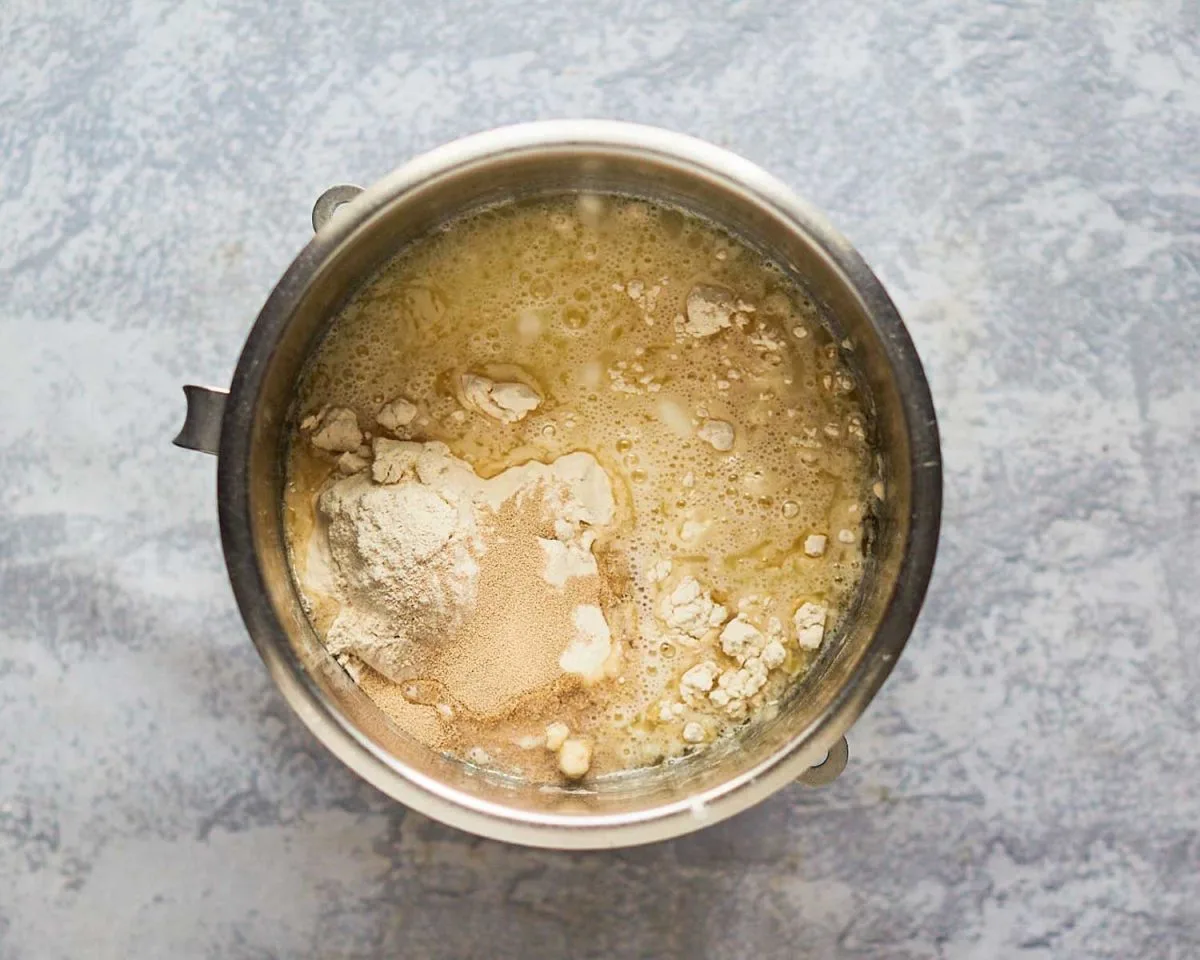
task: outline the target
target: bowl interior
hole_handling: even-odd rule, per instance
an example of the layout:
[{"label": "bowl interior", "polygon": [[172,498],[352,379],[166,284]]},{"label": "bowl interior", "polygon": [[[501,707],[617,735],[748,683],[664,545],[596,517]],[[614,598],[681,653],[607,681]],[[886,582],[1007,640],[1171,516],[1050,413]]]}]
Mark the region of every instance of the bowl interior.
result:
[{"label": "bowl interior", "polygon": [[[588,825],[651,817],[716,800],[785,763],[791,776],[817,762],[868,702],[903,646],[923,593],[933,553],[913,559],[914,480],[921,460],[937,460],[935,429],[931,448],[915,449],[913,418],[929,400],[919,364],[894,309],[877,282],[845,242],[756,168],[721,153],[723,167],[627,144],[561,143],[509,149],[406,168],[362,195],[302,253],[266,306],[247,345],[231,399],[242,417],[220,459],[244,457],[244,476],[223,478],[223,526],[228,542],[248,538],[262,595],[256,623],[238,591],[254,638],[279,680],[286,673],[303,675],[304,698],[288,697],[303,716],[307,708],[343,730],[363,756],[355,767],[396,798],[421,806],[420,797],[480,810],[499,820]],[[301,607],[284,550],[281,507],[284,459],[295,382],[304,362],[345,300],[397,251],[441,223],[470,210],[515,198],[575,191],[614,193],[667,202],[719,223],[789,271],[821,306],[837,337],[851,337],[888,491],[870,523],[869,560],[854,608],[823,648],[822,655],[771,720],[754,726],[743,740],[672,764],[589,783],[586,790],[538,787],[439,756],[397,730],[323,649]],[[937,514],[924,520],[936,541]],[[244,489],[244,512],[232,502]]]}]

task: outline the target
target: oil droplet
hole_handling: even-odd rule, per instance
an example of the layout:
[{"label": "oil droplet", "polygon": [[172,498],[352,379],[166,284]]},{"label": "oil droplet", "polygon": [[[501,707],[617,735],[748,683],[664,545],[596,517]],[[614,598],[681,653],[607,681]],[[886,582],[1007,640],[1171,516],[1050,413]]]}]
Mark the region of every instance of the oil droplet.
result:
[{"label": "oil droplet", "polygon": [[782,506],[782,512],[784,517],[789,519],[798,516],[800,509],[799,504],[791,500],[785,500]]},{"label": "oil droplet", "polygon": [[626,438],[622,438],[617,441],[616,448],[619,453],[627,453],[632,447],[632,441]]}]

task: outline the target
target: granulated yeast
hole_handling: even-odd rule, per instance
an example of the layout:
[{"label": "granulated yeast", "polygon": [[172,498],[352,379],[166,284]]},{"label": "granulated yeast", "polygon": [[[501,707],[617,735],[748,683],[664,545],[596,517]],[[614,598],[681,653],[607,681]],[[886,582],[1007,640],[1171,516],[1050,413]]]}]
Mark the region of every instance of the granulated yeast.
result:
[{"label": "granulated yeast", "polygon": [[510,501],[480,523],[480,538],[487,546],[479,560],[474,603],[452,643],[438,644],[411,665],[411,675],[396,682],[367,667],[362,673],[361,686],[407,733],[435,748],[465,751],[481,741],[491,743],[487,751],[492,761],[506,757],[529,762],[515,735],[494,742],[497,727],[516,729],[540,728],[563,717],[574,718],[582,684],[559,669],[564,637],[571,634],[573,612],[581,604],[599,604],[605,591],[600,577],[574,578],[562,587],[554,587],[542,578],[546,560],[538,539],[553,531],[544,498],[532,496],[519,505]]},{"label": "granulated yeast", "polygon": [[[610,483],[600,466],[586,454],[566,455],[549,464],[531,462],[483,479],[440,444],[378,440],[348,465],[354,472],[327,485],[316,499],[323,523],[307,551],[310,601],[321,590],[332,594],[336,609],[324,642],[404,730],[433,747],[461,746],[464,734],[499,724],[548,723],[569,712],[571,695],[603,676],[614,646],[602,606],[611,600],[592,553],[595,540],[613,519],[614,505]],[[608,643],[598,658],[566,657],[581,622],[597,621]],[[493,757],[512,746],[485,735],[489,748],[465,746]],[[347,430],[356,419],[335,408],[331,413]],[[549,562],[562,554],[575,558],[568,570]]]},{"label": "granulated yeast", "polygon": [[371,280],[340,314],[301,377],[285,499],[291,561],[316,631],[374,701],[406,732],[439,751],[541,782],[614,773],[693,753],[767,715],[824,646],[859,588],[865,523],[884,490],[853,365],[854,344],[833,337],[812,300],[786,274],[713,226],[677,210],[621,198],[588,196],[513,204],[455,222],[406,250]]},{"label": "granulated yeast", "polygon": [[558,662],[564,648],[564,637],[571,636],[573,611],[580,604],[597,604],[601,596],[600,577],[571,578],[563,587],[555,587],[541,577],[547,562],[538,538],[554,535],[544,502],[530,498],[522,505],[507,504],[483,525],[483,541],[489,546],[481,559],[475,607],[452,643],[441,645],[430,665],[431,675],[453,691],[458,704],[482,720],[507,716],[520,707],[527,717],[542,716],[548,702],[554,700],[556,682],[563,676]]}]

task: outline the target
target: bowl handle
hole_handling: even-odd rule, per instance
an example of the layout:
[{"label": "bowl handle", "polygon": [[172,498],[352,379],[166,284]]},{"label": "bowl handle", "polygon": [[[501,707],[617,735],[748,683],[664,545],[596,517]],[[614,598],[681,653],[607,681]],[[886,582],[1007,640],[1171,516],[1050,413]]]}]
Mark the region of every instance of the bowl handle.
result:
[{"label": "bowl handle", "polygon": [[228,393],[222,390],[193,385],[185,385],[183,389],[186,399],[186,410],[185,423],[173,442],[176,446],[214,455],[218,454],[222,420]]},{"label": "bowl handle", "polygon": [[322,193],[315,203],[312,212],[312,223],[314,232],[318,231],[330,221],[338,208],[352,200],[363,192],[363,188],[355,185],[347,184],[339,184],[329,188]]},{"label": "bowl handle", "polygon": [[848,744],[845,737],[841,737],[830,749],[825,759],[819,764],[808,769],[797,777],[797,782],[810,787],[821,787],[832,783],[845,769],[848,759]]}]

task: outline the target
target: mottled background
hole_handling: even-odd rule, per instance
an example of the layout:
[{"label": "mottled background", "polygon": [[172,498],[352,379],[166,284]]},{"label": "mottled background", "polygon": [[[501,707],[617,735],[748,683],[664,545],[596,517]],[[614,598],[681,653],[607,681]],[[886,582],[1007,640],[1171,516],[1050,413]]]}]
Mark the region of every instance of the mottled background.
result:
[{"label": "mottled background", "polygon": [[[0,15],[0,958],[591,957],[1195,957],[1200,955],[1200,454],[1200,9],[1192,0],[784,2],[553,0],[382,3],[116,0],[53,5],[5,0]],[[772,170],[829,213],[874,265],[902,307],[928,368],[944,432],[948,502],[940,563],[922,620],[892,680],[853,731],[851,768],[824,792],[789,789],[750,813],[685,839],[623,853],[566,856],[478,841],[398,808],[328,757],[277,696],[241,626],[223,570],[214,509],[214,461],[168,446],[181,418],[181,382],[227,383],[247,328],[273,283],[308,237],[310,202],[332,181],[369,182],[418,151],[501,122],[585,114],[663,124],[728,146]]]}]

